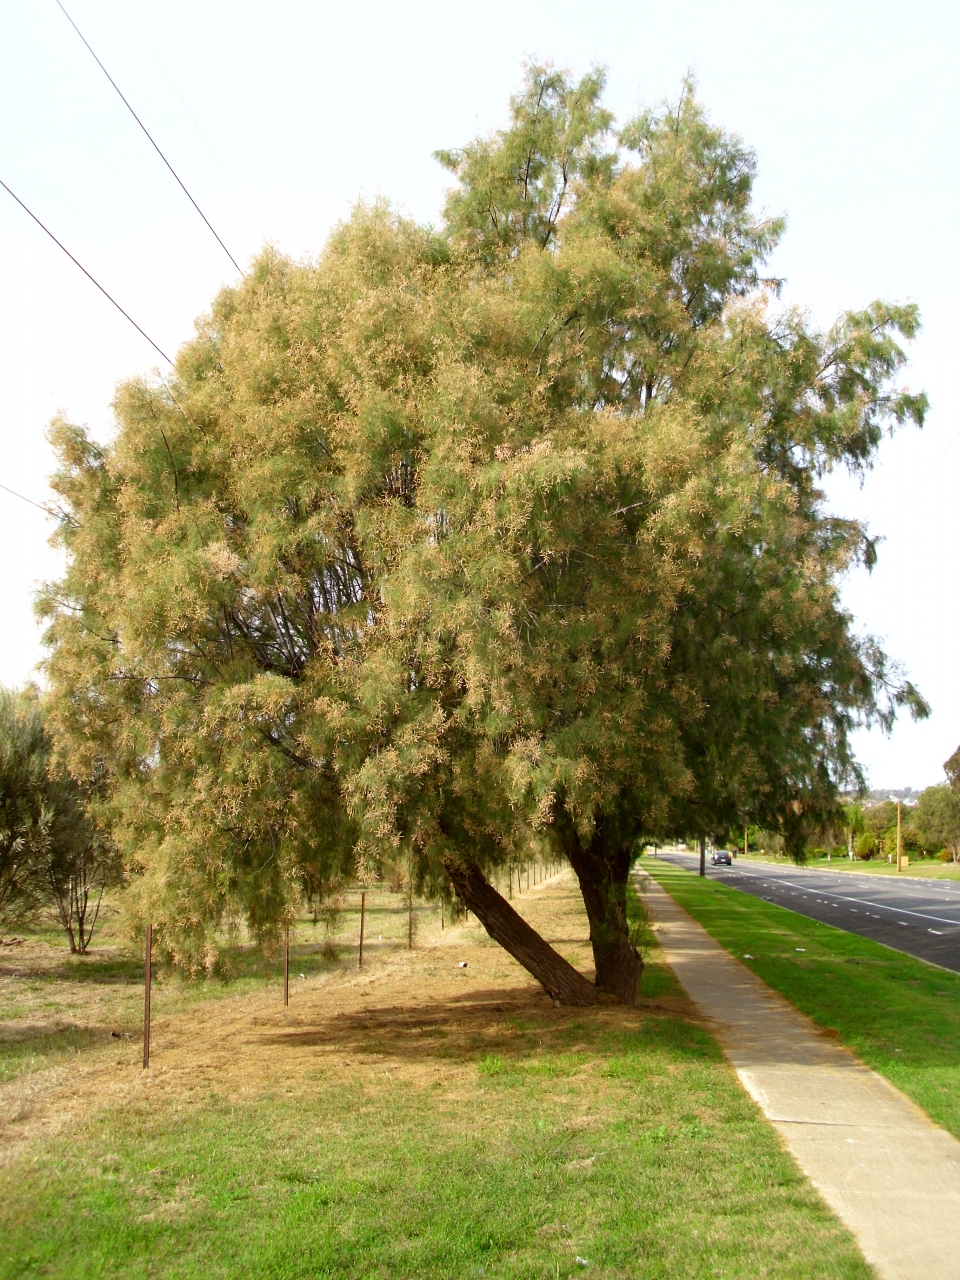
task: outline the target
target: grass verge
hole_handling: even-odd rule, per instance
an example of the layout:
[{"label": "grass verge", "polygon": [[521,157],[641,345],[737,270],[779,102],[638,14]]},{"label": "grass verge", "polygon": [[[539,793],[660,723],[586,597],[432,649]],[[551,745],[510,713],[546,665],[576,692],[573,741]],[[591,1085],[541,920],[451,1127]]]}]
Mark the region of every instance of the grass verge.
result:
[{"label": "grass verge", "polygon": [[[908,879],[960,880],[960,866],[952,863],[942,863],[932,858],[913,858],[903,872],[897,872],[896,864],[877,859],[849,861],[846,857],[838,857],[829,860],[825,857],[808,859],[803,865],[805,869],[854,874],[867,874],[875,876]],[[789,860],[764,857],[751,853],[745,858],[741,851],[739,861],[764,865],[790,866]]]},{"label": "grass verge", "polygon": [[951,1133],[960,1139],[960,977],[873,942],[758,899],[716,881],[661,862],[644,860],[644,868],[723,946],[824,1029],[831,1030],[868,1065],[885,1076]]},{"label": "grass verge", "polygon": [[263,1078],[256,1089],[209,1091],[143,1088],[130,1104],[94,1118],[0,1174],[0,1276],[109,1280],[140,1277],[305,1279],[487,1276],[512,1280],[574,1276],[656,1278],[865,1278],[871,1274],[850,1237],[816,1196],[736,1081],[714,1041],[695,1021],[657,947],[648,943],[642,1008],[559,1012],[525,986],[495,1003],[457,997],[404,1015],[384,989],[385,1003],[365,1002],[350,1046],[342,1033],[334,1052],[328,1025],[277,1031],[266,1064],[281,1062],[285,1036],[300,1043],[301,1074]]}]

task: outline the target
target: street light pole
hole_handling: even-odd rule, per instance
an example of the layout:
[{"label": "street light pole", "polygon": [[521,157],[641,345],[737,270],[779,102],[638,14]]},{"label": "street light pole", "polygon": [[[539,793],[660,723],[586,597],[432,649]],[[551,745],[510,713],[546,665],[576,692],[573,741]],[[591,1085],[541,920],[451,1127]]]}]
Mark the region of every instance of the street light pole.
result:
[{"label": "street light pole", "polygon": [[897,800],[897,871],[899,874],[902,870],[902,834],[901,815],[902,803],[900,797]]}]

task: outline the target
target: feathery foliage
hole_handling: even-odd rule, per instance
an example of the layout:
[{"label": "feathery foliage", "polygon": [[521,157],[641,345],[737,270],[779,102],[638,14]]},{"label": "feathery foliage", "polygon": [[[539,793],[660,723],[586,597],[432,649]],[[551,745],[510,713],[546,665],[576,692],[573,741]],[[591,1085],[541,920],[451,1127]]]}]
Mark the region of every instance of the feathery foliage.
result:
[{"label": "feathery foliage", "polygon": [[750,817],[795,839],[809,815],[837,805],[838,787],[858,777],[848,738],[854,725],[924,703],[839,605],[838,582],[850,564],[874,557],[865,529],[825,513],[819,482],[833,467],[867,468],[886,429],[923,419],[926,399],[893,386],[919,321],[914,307],[876,303],[820,333],[797,311],[775,311],[776,283],[760,275],[783,224],[758,218],[750,202],[756,157],[710,121],[687,83],[677,104],[645,113],[619,130],[601,104],[603,81],[531,66],[506,130],[437,156],[456,179],[438,229],[418,226],[380,206],[358,208],[312,264],[264,251],[240,286],[224,291],[179,356],[172,382],[134,381],[117,391],[117,438],[100,448],[81,429],[55,422],[67,574],[45,592],[54,716],[71,769],[106,768],[114,824],[143,905],[184,963],[210,962],[220,926],[242,913],[265,939],[275,936],[296,894],[321,900],[355,872],[372,877],[393,860],[409,863],[421,892],[469,895],[468,874],[485,874],[542,840],[571,860],[585,895],[600,987],[632,999],[640,974],[626,925],[625,876],[641,834],[720,830]]}]

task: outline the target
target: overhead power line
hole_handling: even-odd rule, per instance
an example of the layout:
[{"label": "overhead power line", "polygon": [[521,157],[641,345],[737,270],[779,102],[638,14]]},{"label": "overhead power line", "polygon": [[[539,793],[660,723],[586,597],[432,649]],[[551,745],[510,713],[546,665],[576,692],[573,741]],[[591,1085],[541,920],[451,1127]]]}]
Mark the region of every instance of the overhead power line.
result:
[{"label": "overhead power line", "polygon": [[44,512],[45,514],[50,515],[51,513],[48,507],[38,503],[3,484],[0,484],[0,489],[37,508]]},{"label": "overhead power line", "polygon": [[154,48],[148,42],[147,46],[158,67],[164,76],[194,127],[236,195],[251,222],[262,236],[258,218],[254,215],[242,193],[223,164],[175,83],[160,60]]},{"label": "overhead power line", "polygon": [[959,431],[951,440],[944,450],[940,454],[934,462],[917,483],[918,486],[924,482],[935,469],[957,441],[960,437]]},{"label": "overhead power line", "polygon": [[242,269],[224,243],[148,130],[75,23],[60,0],[55,0],[63,13],[120,98],[185,194],[238,272],[243,273]]},{"label": "overhead power line", "polygon": [[160,355],[169,364],[174,364],[171,359],[136,322],[112,296],[73,255],[19,197],[12,190],[7,184],[0,179],[0,185],[71,260],[83,273]]}]

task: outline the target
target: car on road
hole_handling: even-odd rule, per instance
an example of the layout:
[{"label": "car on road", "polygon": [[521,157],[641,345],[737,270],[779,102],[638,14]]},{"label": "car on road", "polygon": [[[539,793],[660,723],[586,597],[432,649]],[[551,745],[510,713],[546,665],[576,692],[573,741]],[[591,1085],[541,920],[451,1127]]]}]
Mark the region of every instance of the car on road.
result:
[{"label": "car on road", "polygon": [[715,866],[720,865],[732,866],[732,857],[730,851],[722,849],[713,852],[711,856],[711,865]]}]

